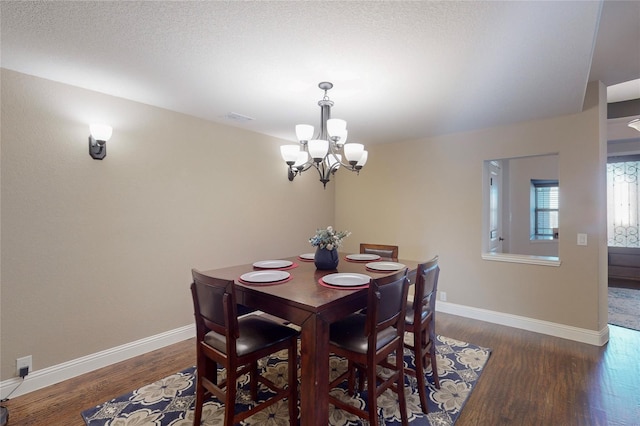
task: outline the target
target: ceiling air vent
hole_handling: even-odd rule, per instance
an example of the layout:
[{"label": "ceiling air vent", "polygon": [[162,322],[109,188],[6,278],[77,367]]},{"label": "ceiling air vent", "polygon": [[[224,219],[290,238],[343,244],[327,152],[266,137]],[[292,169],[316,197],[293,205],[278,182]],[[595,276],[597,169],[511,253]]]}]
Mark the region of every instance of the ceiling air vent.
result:
[{"label": "ceiling air vent", "polygon": [[223,117],[229,120],[234,121],[238,123],[244,123],[255,120],[254,119],[254,118],[232,112],[229,112]]}]

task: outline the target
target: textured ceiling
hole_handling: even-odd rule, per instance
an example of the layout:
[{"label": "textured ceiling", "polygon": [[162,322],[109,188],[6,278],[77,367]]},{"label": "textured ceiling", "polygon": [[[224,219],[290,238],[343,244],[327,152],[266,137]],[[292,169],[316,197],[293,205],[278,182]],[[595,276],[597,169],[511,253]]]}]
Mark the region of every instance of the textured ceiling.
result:
[{"label": "textured ceiling", "polygon": [[[441,2],[276,1],[146,2],[45,2],[1,1],[1,67],[46,78],[291,140],[295,140],[294,125],[300,123],[318,124],[319,81],[332,81],[335,87],[328,94],[335,103],[332,116],[348,120],[349,140],[367,143],[398,141],[580,112],[588,80],[599,79],[608,86],[640,78],[640,2],[581,1]],[[255,119],[244,123],[228,119],[229,112]]]}]

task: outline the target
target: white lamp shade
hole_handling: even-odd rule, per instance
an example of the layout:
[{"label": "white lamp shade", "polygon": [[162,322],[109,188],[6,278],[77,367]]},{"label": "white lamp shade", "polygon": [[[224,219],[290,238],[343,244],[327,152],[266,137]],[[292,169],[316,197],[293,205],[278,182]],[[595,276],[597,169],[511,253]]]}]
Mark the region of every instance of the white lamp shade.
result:
[{"label": "white lamp shade", "polygon": [[104,124],[90,124],[90,132],[93,139],[101,141],[108,141],[112,135],[112,127]]},{"label": "white lamp shade", "polygon": [[300,149],[299,145],[284,145],[280,147],[282,157],[285,162],[293,164],[297,160]]},{"label": "white lamp shade", "polygon": [[328,151],[329,144],[327,140],[308,140],[308,151],[312,158],[317,159],[321,159],[325,157]]},{"label": "white lamp shade", "polygon": [[308,161],[309,155],[306,151],[298,151],[298,156],[293,166],[294,167],[299,167],[304,165]]},{"label": "white lamp shade", "polygon": [[364,152],[364,145],[357,143],[349,143],[344,145],[344,152],[346,159],[350,162],[358,162],[361,158]]},{"label": "white lamp shade", "polygon": [[640,131],[640,119],[634,119],[628,123],[628,126],[637,130]]},{"label": "white lamp shade", "polygon": [[362,167],[366,164],[368,157],[368,151],[364,150],[362,155],[360,159],[357,163],[356,166],[358,167]]},{"label": "white lamp shade", "polygon": [[330,136],[334,137],[337,136],[341,137],[346,130],[346,121],[341,119],[328,119],[326,125],[327,123],[327,130]]},{"label": "white lamp shade", "polygon": [[298,140],[301,141],[310,141],[313,136],[314,128],[312,125],[302,124],[298,124],[300,125],[296,125],[296,135]]}]

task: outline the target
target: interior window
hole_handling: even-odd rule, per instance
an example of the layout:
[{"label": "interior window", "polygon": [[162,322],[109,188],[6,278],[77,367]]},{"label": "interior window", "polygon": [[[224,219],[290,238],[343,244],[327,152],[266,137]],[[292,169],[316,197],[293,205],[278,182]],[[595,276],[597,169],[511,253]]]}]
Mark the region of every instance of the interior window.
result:
[{"label": "interior window", "polygon": [[531,233],[531,239],[552,239],[558,237],[559,196],[559,186],[557,180],[541,180],[531,179],[532,198]]}]

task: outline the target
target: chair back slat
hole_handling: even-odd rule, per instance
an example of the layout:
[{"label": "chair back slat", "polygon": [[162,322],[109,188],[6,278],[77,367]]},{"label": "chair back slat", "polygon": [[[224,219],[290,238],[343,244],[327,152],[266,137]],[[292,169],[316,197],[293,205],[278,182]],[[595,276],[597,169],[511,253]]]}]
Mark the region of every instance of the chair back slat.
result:
[{"label": "chair back slat", "polygon": [[234,287],[233,281],[214,278],[206,276],[195,270],[192,271],[193,277],[192,292],[194,299],[194,307],[196,319],[196,325],[201,324],[204,326],[203,330],[203,335],[209,331],[213,331],[222,335],[226,335],[234,339],[239,336],[236,312],[236,305]]},{"label": "chair back slat", "polygon": [[365,332],[368,336],[374,329],[378,331],[391,326],[397,327],[403,323],[406,308],[408,289],[407,268],[391,276],[378,279],[372,279],[370,283],[368,309],[372,309],[372,315],[368,316],[369,319]]},{"label": "chair back slat", "polygon": [[365,254],[375,254],[385,258],[397,259],[399,249],[397,245],[376,244],[364,243],[360,243],[360,253]]},{"label": "chair back slat", "polygon": [[415,299],[416,303],[414,307],[414,312],[416,316],[416,323],[418,323],[419,319],[423,312],[427,311],[434,312],[436,300],[437,286],[440,269],[438,263],[439,257],[437,256],[428,261],[418,265],[415,292]]}]

